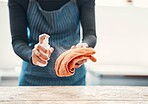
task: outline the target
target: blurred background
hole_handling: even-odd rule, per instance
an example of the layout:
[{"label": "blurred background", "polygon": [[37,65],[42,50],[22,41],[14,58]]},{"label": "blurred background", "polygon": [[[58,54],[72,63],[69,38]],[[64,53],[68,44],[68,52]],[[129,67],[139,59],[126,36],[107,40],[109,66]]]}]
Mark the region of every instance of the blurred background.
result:
[{"label": "blurred background", "polygon": [[[95,48],[96,52],[97,52],[96,56],[98,61],[96,63],[88,62],[86,63],[87,69],[87,85],[118,86],[148,86],[148,0],[96,0],[96,20],[97,38],[98,36],[97,44]],[[11,37],[10,32],[8,8],[7,4],[8,0],[0,0],[0,58],[0,86],[17,86],[20,72],[21,68],[21,64],[22,60],[14,54],[11,44]]]}]

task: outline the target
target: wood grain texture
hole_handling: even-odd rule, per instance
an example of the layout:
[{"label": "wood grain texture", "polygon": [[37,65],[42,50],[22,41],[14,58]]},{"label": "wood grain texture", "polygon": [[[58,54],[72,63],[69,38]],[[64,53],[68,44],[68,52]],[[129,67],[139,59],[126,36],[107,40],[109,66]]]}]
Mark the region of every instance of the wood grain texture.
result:
[{"label": "wood grain texture", "polygon": [[0,102],[0,104],[148,104],[148,102],[142,101],[3,101],[5,102]]},{"label": "wood grain texture", "polygon": [[0,87],[0,104],[53,104],[78,104],[123,104],[148,104],[148,87],[117,87],[109,86],[111,87],[93,86],[66,86],[60,87],[52,86],[54,87],[49,86],[51,87]]}]

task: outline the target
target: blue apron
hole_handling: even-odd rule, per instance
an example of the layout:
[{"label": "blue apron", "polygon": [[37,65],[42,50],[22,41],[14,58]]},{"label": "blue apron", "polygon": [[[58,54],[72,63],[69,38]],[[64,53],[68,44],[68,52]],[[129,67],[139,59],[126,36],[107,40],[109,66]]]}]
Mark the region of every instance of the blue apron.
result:
[{"label": "blue apron", "polygon": [[53,48],[54,46],[54,51],[51,56],[47,66],[46,67],[42,67],[36,66],[28,62],[23,61],[22,69],[19,81],[19,85],[22,86],[48,86],[77,85],[85,85],[85,73],[86,75],[85,67],[84,65],[76,70],[74,75],[69,77],[64,77],[62,78],[57,76],[54,69],[55,62],[58,56],[64,52],[70,49],[72,45],[77,45],[80,41],[80,27],[79,14],[79,10],[76,4],[72,1],[69,2],[62,6],[60,9],[52,11],[47,11],[42,9],[39,4],[36,0],[30,0],[27,12],[28,27],[30,31],[28,38],[30,43],[29,45],[33,50],[35,43],[36,45],[39,41],[39,35],[45,33],[49,35],[50,35],[49,42],[49,43]]}]

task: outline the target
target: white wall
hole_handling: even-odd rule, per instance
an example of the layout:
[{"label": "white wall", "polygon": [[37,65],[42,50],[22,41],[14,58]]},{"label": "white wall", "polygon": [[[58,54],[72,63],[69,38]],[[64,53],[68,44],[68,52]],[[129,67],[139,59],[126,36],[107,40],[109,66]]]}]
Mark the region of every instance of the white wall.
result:
[{"label": "white wall", "polygon": [[[148,9],[144,9],[124,6],[122,7],[99,6],[98,6],[96,8],[96,18],[97,30],[98,42],[96,48],[97,53],[96,58],[97,56],[98,60],[97,64],[110,65],[140,65],[147,66],[148,64],[148,34]],[[6,3],[2,3],[0,1],[0,52],[0,68],[13,68],[21,64],[21,59],[15,55],[12,49],[11,44],[11,40],[9,27],[8,10],[7,5]]]},{"label": "white wall", "polygon": [[98,38],[98,42],[96,47],[97,51],[98,64],[106,64],[131,65],[148,65],[148,17],[148,9],[137,8],[133,7],[110,7],[98,6],[96,9],[97,32]]},{"label": "white wall", "polygon": [[19,66],[21,63],[21,59],[16,56],[13,51],[11,44],[11,38],[9,24],[9,19],[8,10],[7,3],[5,2],[0,2],[0,68],[14,68],[15,66]]}]

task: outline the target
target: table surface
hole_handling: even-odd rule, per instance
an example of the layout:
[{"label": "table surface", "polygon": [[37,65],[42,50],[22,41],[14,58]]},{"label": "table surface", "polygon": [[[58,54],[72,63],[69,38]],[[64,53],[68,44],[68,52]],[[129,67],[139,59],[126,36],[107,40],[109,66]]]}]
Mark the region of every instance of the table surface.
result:
[{"label": "table surface", "polygon": [[0,104],[148,104],[148,87],[127,87],[121,86],[123,87],[113,86],[62,86],[51,86],[47,87],[48,86],[44,87],[0,87]]}]

